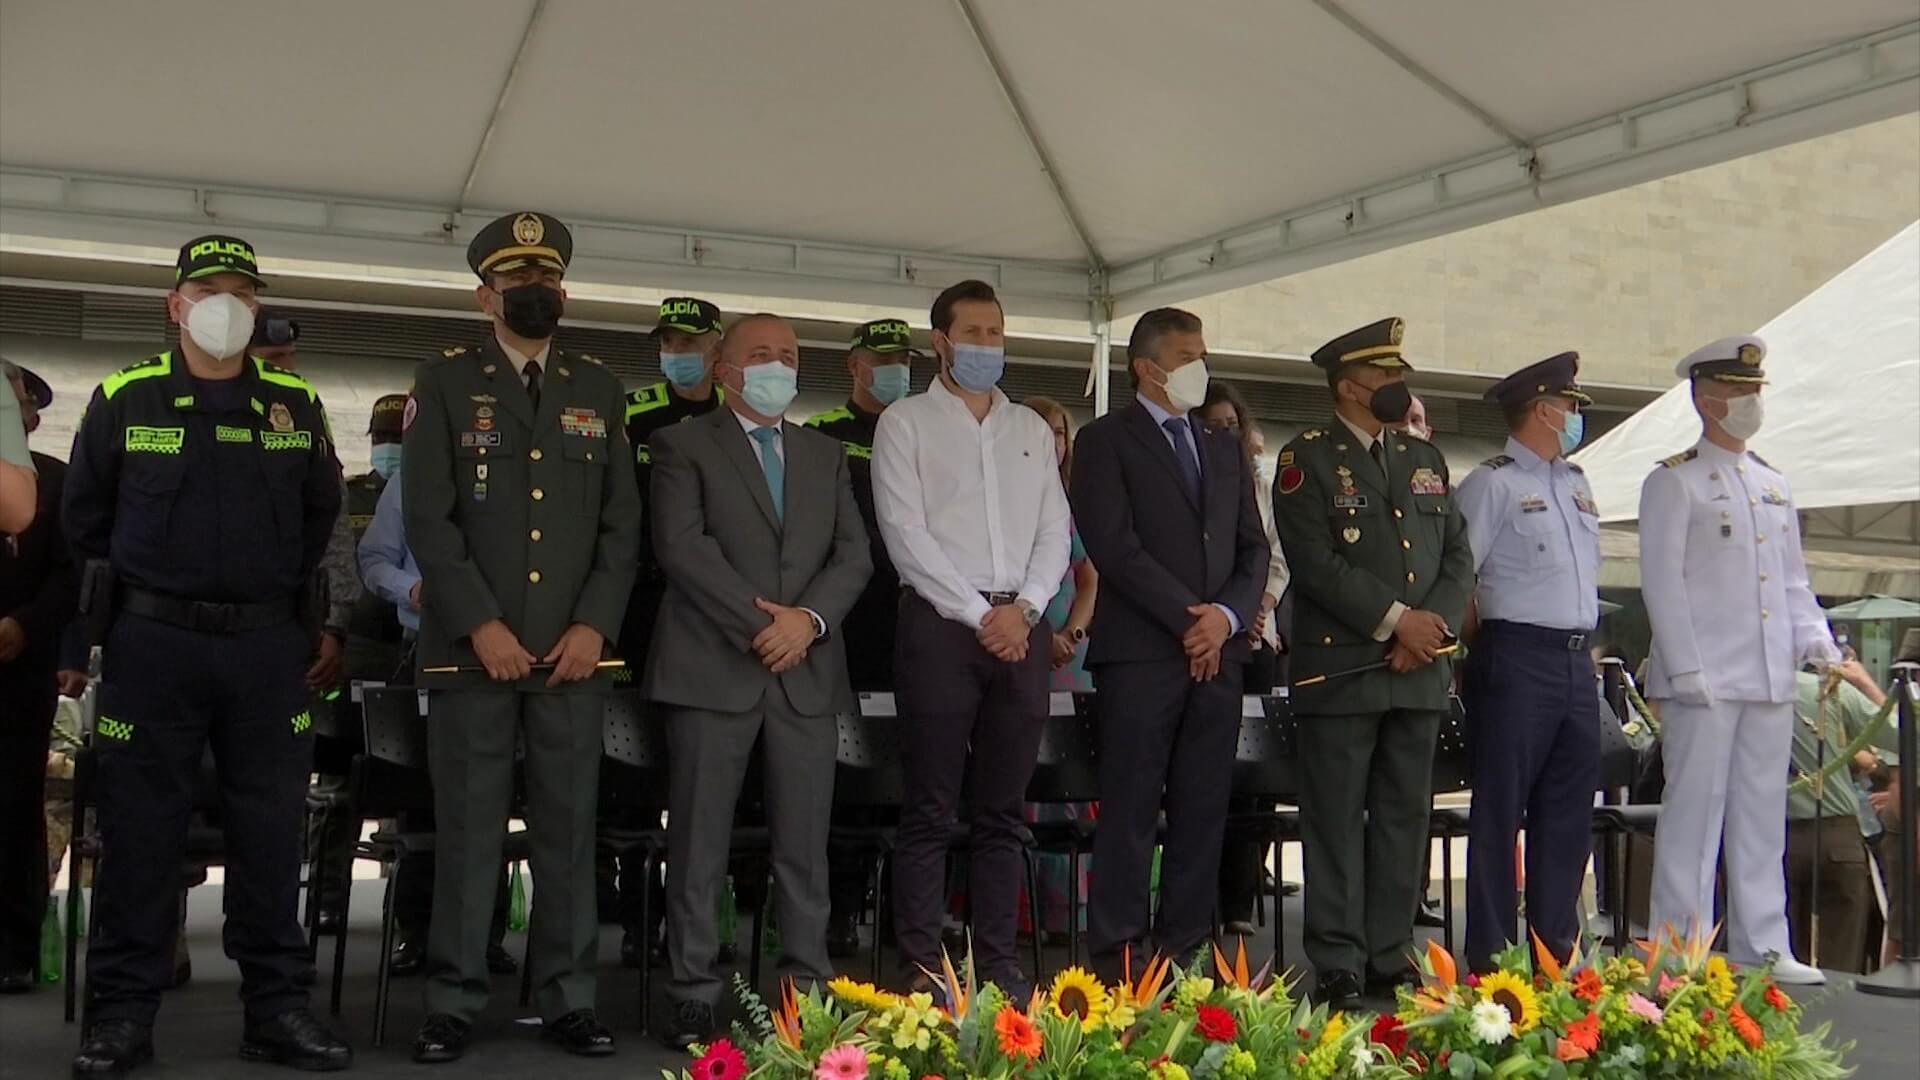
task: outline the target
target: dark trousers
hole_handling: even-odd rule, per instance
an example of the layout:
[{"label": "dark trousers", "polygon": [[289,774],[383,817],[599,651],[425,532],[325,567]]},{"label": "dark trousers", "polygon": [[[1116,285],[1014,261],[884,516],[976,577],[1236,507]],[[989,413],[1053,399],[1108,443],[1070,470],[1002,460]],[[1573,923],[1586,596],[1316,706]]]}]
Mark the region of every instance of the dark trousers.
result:
[{"label": "dark trousers", "polygon": [[486,1006],[491,982],[484,960],[493,922],[506,824],[512,801],[515,737],[524,731],[527,810],[535,900],[530,923],[530,972],[539,1012],[548,1022],[594,1004],[598,926],[594,878],[595,823],[605,697],[596,692],[526,693],[502,689],[434,691],[430,701],[428,750],[438,828],[425,998],[427,1011],[472,1021]]},{"label": "dark trousers", "polygon": [[981,980],[1022,983],[1016,956],[1017,913],[1023,876],[1021,830],[1025,792],[1032,773],[1048,708],[1049,636],[1043,624],[1033,627],[1026,659],[1014,664],[997,661],[979,645],[973,628],[945,619],[917,595],[907,594],[901,605],[895,649],[902,750],[909,797],[903,809],[892,873],[896,937],[905,965],[939,968],[949,841],[963,782],[970,778],[970,863],[968,876],[975,964]]},{"label": "dark trousers", "polygon": [[[1814,869],[1814,832],[1820,831],[1818,898],[1819,927],[1817,961],[1823,969],[1860,973],[1864,967],[1868,914],[1876,906],[1866,849],[1857,816],[1788,821],[1786,856],[1789,928],[1794,956],[1812,962],[1816,955],[1809,949],[1815,892]],[[1847,783],[1844,773],[1837,782]]]},{"label": "dark trousers", "polygon": [[[1118,977],[1126,947],[1143,956],[1161,955],[1184,960],[1210,936],[1218,890],[1219,864],[1240,715],[1242,664],[1223,664],[1217,677],[1197,684],[1188,675],[1188,661],[1182,657],[1156,661],[1102,665],[1095,670],[1099,724],[1100,826],[1096,834],[1088,916],[1089,948],[1096,972],[1107,978]],[[1158,919],[1152,914],[1151,868],[1159,815],[1164,805],[1168,829],[1162,860]]]},{"label": "dark trousers", "polygon": [[[424,946],[428,938],[431,918],[436,860],[433,850],[408,854],[399,861],[393,872],[396,876],[394,906],[399,939]],[[509,884],[506,868],[501,865],[489,931],[489,945],[498,945],[503,941],[507,927]],[[397,824],[401,833],[433,833],[437,831],[433,814],[427,813],[405,815]]]},{"label": "dark trousers", "polygon": [[1599,733],[1598,686],[1592,660],[1584,644],[1570,649],[1570,632],[1498,620],[1482,623],[1463,670],[1463,698],[1468,726],[1472,784],[1467,877],[1467,959],[1472,971],[1492,971],[1494,954],[1525,937],[1516,926],[1514,844],[1523,821],[1526,830],[1525,907],[1531,931],[1560,958],[1569,956],[1579,934],[1579,896],[1590,852],[1593,797],[1598,781]]},{"label": "dark trousers", "polygon": [[26,971],[37,966],[40,929],[46,908],[48,877],[44,803],[46,762],[56,701],[55,674],[49,649],[44,657],[32,655],[0,666],[0,972]]},{"label": "dark trousers", "polygon": [[88,1021],[115,1019],[152,1023],[163,991],[171,985],[189,815],[204,750],[210,746],[216,767],[226,866],[223,945],[242,973],[241,994],[249,1022],[261,1022],[307,1004],[307,993],[293,981],[307,965],[306,940],[296,911],[303,821],[312,750],[309,698],[303,678],[309,647],[304,633],[295,622],[242,634],[207,634],[129,615],[118,619],[107,640],[96,730],[98,819],[104,847],[94,890],[98,929],[87,952]]},{"label": "dark trousers", "polygon": [[1315,970],[1393,975],[1405,967],[1412,944],[1413,919],[1425,884],[1420,879],[1421,851],[1427,844],[1434,749],[1444,714],[1441,710],[1392,710],[1379,714],[1303,716],[1300,721],[1301,819],[1305,869],[1304,949]]}]

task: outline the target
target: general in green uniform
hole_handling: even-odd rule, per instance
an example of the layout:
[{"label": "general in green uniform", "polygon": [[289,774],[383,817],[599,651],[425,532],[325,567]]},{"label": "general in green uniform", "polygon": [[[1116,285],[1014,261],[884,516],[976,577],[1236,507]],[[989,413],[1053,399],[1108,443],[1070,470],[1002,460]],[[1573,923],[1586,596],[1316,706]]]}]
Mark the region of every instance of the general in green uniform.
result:
[{"label": "general in green uniform", "polygon": [[[1406,978],[1430,809],[1432,759],[1452,680],[1451,663],[1435,654],[1461,625],[1474,574],[1464,520],[1455,506],[1445,459],[1429,442],[1396,430],[1411,402],[1400,345],[1404,326],[1396,317],[1353,331],[1319,348],[1311,359],[1326,372],[1336,405],[1333,423],[1300,434],[1279,453],[1274,502],[1276,527],[1293,576],[1294,606],[1291,707],[1300,727],[1301,807],[1306,873],[1305,950],[1318,974],[1317,998],[1343,1009],[1357,1006],[1364,976],[1369,990],[1384,991]],[[1390,667],[1319,683],[1311,679],[1383,659]]]},{"label": "general in green uniform", "polygon": [[477,350],[454,349],[418,370],[404,436],[405,528],[421,572],[420,682],[430,690],[429,751],[439,829],[426,991],[427,1019],[415,1044],[416,1061],[447,1061],[459,1057],[490,990],[486,954],[505,823],[512,793],[516,736],[523,737],[532,869],[540,899],[532,927],[531,974],[546,1035],[576,1054],[612,1052],[611,1033],[594,1017],[594,966],[598,938],[593,875],[594,828],[604,700],[612,679],[595,671],[620,629],[639,551],[640,506],[621,418],[625,400],[618,379],[591,359],[563,353],[552,341],[566,299],[561,283],[572,243],[565,225],[547,215],[524,211],[491,222],[470,243],[467,260],[482,280],[475,297],[493,320],[493,335]]}]

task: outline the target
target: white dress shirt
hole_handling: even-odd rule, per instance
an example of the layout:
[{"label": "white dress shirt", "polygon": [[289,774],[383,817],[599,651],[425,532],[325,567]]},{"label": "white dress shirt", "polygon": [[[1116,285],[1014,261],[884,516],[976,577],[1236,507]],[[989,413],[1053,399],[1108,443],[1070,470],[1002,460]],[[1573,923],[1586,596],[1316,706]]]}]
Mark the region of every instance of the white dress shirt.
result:
[{"label": "white dress shirt", "polygon": [[526,364],[530,361],[536,365],[544,378],[547,361],[551,350],[551,340],[532,356],[521,354],[496,336],[496,342],[505,356],[514,366],[515,371],[525,388],[528,382],[525,372]]},{"label": "white dress shirt", "polygon": [[1785,478],[1751,454],[1735,454],[1702,439],[1691,451],[1653,470],[1644,483],[1640,499],[1639,528],[1642,589],[1653,633],[1648,697],[1671,697],[1674,678],[1700,672],[1714,698],[1720,701],[1787,703],[1794,701],[1796,669],[1806,660],[1839,660],[1824,614],[1811,591],[1802,553],[1797,516]]},{"label": "white dress shirt", "polygon": [[881,532],[900,579],[944,616],[977,629],[991,608],[981,592],[1013,592],[1036,609],[1044,612],[1068,568],[1071,527],[1068,503],[1056,467],[1053,431],[1036,411],[1015,405],[996,387],[986,418],[977,422],[967,404],[937,378],[926,393],[899,400],[883,412],[876,431],[872,468],[875,504]]},{"label": "white dress shirt", "polygon": [[784,466],[785,460],[785,448],[784,437],[780,424],[764,425],[737,410],[733,410],[736,419],[748,436],[750,445],[754,450],[757,459],[761,460],[763,466],[762,444],[753,437],[753,433],[763,427],[771,426],[775,432],[775,436],[770,443]]},{"label": "white dress shirt", "polygon": [[[1262,464],[1258,463],[1253,466],[1256,501],[1270,548],[1270,558],[1265,593],[1274,597],[1277,603],[1284,595],[1290,579],[1290,573],[1277,532],[1273,502],[1272,478]],[[1261,636],[1268,646],[1277,649],[1279,644],[1278,617],[1270,613]]]}]

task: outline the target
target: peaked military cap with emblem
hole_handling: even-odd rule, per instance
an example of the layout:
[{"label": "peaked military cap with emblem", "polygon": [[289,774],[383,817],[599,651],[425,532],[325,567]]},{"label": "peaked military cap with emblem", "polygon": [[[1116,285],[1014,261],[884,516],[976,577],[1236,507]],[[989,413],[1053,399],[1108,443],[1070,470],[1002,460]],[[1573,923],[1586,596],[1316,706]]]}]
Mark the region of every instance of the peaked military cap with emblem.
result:
[{"label": "peaked military cap with emblem", "polygon": [[573,241],[570,231],[559,219],[537,211],[521,211],[497,218],[476,233],[467,249],[467,259],[471,269],[484,280],[490,273],[507,273],[534,265],[565,272],[572,255]]},{"label": "peaked military cap with emblem", "polygon": [[911,331],[907,322],[897,319],[880,319],[866,322],[857,326],[851,335],[850,349],[864,349],[876,353],[887,354],[911,351]]},{"label": "peaked military cap with emblem", "polygon": [[176,263],[176,288],[185,282],[223,273],[237,273],[252,279],[257,286],[263,287],[267,284],[258,271],[257,258],[251,244],[237,237],[221,234],[212,234],[196,238],[180,248]]},{"label": "peaked military cap with emblem", "polygon": [[1583,407],[1591,405],[1593,400],[1577,384],[1578,352],[1568,351],[1530,365],[1501,380],[1483,394],[1484,400],[1498,403],[1504,408],[1516,408],[1543,397],[1564,397]]},{"label": "peaked military cap with emblem", "polygon": [[1761,366],[1766,354],[1766,344],[1760,337],[1749,335],[1737,335],[1720,339],[1695,351],[1680,361],[1676,368],[1677,375],[1694,380],[1706,378],[1722,382],[1746,384],[1764,384],[1766,380]]},{"label": "peaked military cap with emblem", "polygon": [[718,306],[708,301],[692,297],[668,297],[661,302],[653,335],[657,336],[671,330],[694,335],[722,332],[722,313]]},{"label": "peaked military cap with emblem", "polygon": [[1311,353],[1312,362],[1330,374],[1335,374],[1354,364],[1363,364],[1387,369],[1412,370],[1400,352],[1405,323],[1394,316],[1341,335]]}]

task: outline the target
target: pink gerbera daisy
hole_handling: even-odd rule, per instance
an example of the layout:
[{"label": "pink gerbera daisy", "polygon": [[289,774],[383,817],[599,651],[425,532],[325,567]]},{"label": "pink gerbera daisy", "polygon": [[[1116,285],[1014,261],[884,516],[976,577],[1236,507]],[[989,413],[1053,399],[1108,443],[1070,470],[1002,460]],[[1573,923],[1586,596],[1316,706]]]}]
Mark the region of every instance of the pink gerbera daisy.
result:
[{"label": "pink gerbera daisy", "polygon": [[860,1047],[849,1044],[842,1044],[827,1051],[820,1059],[814,1073],[816,1080],[864,1080],[868,1071],[867,1055]]}]

